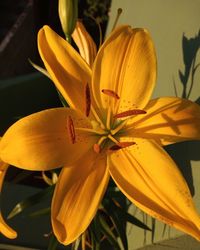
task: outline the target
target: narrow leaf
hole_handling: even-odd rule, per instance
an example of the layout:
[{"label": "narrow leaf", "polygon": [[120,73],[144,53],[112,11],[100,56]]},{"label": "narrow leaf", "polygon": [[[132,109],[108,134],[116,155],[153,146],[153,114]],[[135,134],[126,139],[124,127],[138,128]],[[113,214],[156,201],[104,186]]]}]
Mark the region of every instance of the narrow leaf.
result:
[{"label": "narrow leaf", "polygon": [[120,247],[117,239],[109,225],[108,225],[106,221],[103,217],[103,216],[99,214],[97,218],[98,218],[101,228],[102,233],[106,236],[111,245],[113,246],[115,250],[120,250]]},{"label": "narrow leaf", "polygon": [[46,250],[56,250],[59,243],[55,236],[52,234],[50,237],[49,244],[48,245],[48,249]]},{"label": "narrow leaf", "polygon": [[49,74],[46,69],[45,69],[34,63],[29,59],[29,63],[38,71],[40,72],[46,76],[50,79],[51,79],[50,75]]},{"label": "narrow leaf", "polygon": [[115,210],[119,215],[122,220],[127,221],[141,228],[146,230],[150,230],[151,232],[151,229],[146,225],[138,219],[129,213],[127,212],[122,208],[116,205],[114,201],[111,199],[110,198],[108,202],[108,199],[107,202],[104,202],[104,206],[105,208],[110,214]]},{"label": "narrow leaf", "polygon": [[119,215],[116,211],[113,211],[110,215],[112,221],[115,226],[115,228],[120,238],[124,248],[124,250],[128,250],[128,244],[126,232],[126,223],[123,221],[121,219]]},{"label": "narrow leaf", "polygon": [[51,186],[47,188],[31,196],[30,196],[26,199],[18,203],[9,214],[7,218],[10,219],[12,218],[23,211],[24,210],[38,203],[39,203],[45,199],[43,198],[45,198],[53,194],[54,186]]},{"label": "narrow leaf", "polygon": [[34,212],[28,215],[31,217],[37,217],[45,215],[50,214],[51,209],[49,206],[48,208],[44,208]]}]

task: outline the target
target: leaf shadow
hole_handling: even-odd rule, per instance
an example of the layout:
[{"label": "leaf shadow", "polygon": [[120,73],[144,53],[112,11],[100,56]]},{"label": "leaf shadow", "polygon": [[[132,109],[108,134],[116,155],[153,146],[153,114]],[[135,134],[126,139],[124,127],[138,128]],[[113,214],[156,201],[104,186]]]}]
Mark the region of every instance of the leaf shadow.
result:
[{"label": "leaf shadow", "polygon": [[192,197],[195,193],[195,189],[193,181],[192,168],[191,160],[195,161],[199,161],[200,159],[200,141],[188,141],[184,142],[181,142],[174,144],[166,146],[165,149],[173,159],[182,173],[187,183],[190,190]]}]

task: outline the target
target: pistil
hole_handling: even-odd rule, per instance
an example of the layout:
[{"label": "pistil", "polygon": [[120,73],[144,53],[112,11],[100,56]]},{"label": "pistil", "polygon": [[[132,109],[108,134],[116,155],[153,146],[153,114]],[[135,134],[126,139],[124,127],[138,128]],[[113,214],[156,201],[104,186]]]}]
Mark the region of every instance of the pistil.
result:
[{"label": "pistil", "polygon": [[107,136],[102,136],[99,140],[98,142],[93,145],[93,148],[96,153],[100,153],[101,151],[101,145],[103,142],[103,141],[107,139]]}]

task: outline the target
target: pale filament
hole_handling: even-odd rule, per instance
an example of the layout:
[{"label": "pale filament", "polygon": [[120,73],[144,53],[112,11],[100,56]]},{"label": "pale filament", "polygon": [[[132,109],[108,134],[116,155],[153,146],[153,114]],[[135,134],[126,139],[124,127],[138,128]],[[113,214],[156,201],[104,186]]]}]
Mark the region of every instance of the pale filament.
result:
[{"label": "pale filament", "polygon": [[128,119],[123,121],[114,129],[113,129],[110,131],[112,135],[114,135],[126,126]]},{"label": "pale filament", "polygon": [[75,130],[80,131],[86,132],[93,133],[100,135],[105,135],[106,133],[106,131],[102,129],[103,130],[97,129],[99,130],[94,129],[90,128],[92,129],[88,128],[84,128],[76,127]]},{"label": "pale filament", "polygon": [[97,122],[98,121],[99,122],[102,129],[106,129],[105,125],[103,123],[96,112],[93,106],[91,106],[91,111]]},{"label": "pale filament", "polygon": [[[111,121],[112,117],[111,116],[112,112],[111,105],[112,107],[111,102],[111,100],[109,99],[108,107],[107,111],[106,126],[106,127],[109,131],[111,127]],[[102,89],[102,93],[108,96],[108,97],[112,97],[115,101],[120,99],[119,95],[114,91],[109,89]]]},{"label": "pale filament", "polygon": [[97,143],[94,144],[93,148],[96,153],[100,153],[101,151],[101,145],[103,142],[103,141],[107,139],[107,136],[102,136]]},{"label": "pale filament", "polygon": [[109,131],[110,130],[111,116],[111,106],[110,103],[107,111],[106,127]]}]

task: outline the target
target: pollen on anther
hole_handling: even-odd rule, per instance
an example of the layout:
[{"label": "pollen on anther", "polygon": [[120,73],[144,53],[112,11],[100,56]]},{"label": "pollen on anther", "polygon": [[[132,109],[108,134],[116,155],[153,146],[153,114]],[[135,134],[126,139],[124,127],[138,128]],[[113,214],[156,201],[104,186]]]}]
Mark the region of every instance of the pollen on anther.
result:
[{"label": "pollen on anther", "polygon": [[122,148],[124,148],[137,144],[134,142],[119,142],[118,145],[119,146]]},{"label": "pollen on anther", "polygon": [[123,118],[128,116],[137,115],[144,114],[148,113],[144,110],[138,109],[132,109],[134,110],[129,110],[119,113],[115,115],[114,114],[114,118]]},{"label": "pollen on anther", "polygon": [[99,144],[95,143],[93,146],[93,150],[97,153],[100,153],[101,149]]},{"label": "pollen on anther", "polygon": [[85,113],[87,117],[89,116],[91,105],[91,100],[90,91],[88,83],[87,82],[85,89]]},{"label": "pollen on anther", "polygon": [[106,89],[102,89],[102,93],[103,93],[114,98],[118,100],[119,98],[120,100],[120,98],[117,93],[112,90]]},{"label": "pollen on anther", "polygon": [[69,117],[68,115],[67,120],[67,128],[69,137],[72,144],[76,143],[75,142],[76,137],[75,132],[73,121],[70,115]]},{"label": "pollen on anther", "polygon": [[109,148],[109,150],[114,151],[128,147],[137,144],[134,142],[119,142],[119,143],[114,145]]}]

